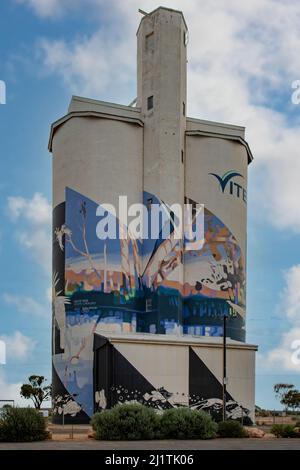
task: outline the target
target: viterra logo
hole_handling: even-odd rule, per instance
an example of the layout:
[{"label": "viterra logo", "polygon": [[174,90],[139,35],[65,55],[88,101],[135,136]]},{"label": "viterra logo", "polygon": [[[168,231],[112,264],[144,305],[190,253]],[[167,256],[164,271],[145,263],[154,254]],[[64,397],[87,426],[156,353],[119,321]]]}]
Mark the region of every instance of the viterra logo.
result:
[{"label": "viterra logo", "polygon": [[218,181],[219,182],[222,193],[224,193],[226,188],[229,182],[229,194],[234,195],[239,198],[241,197],[246,204],[247,198],[247,193],[244,187],[236,182],[231,180],[235,177],[239,177],[243,178],[243,175],[238,172],[234,170],[229,170],[222,176],[219,175],[215,173],[208,173],[211,175],[215,177]]}]

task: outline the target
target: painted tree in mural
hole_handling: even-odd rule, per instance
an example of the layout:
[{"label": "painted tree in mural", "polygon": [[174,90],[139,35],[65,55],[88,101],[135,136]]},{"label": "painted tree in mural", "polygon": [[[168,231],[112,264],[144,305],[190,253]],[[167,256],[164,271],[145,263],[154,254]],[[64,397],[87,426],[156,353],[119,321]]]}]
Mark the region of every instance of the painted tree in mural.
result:
[{"label": "painted tree in mural", "polygon": [[70,243],[74,251],[82,256],[88,260],[92,269],[99,278],[100,274],[94,265],[93,260],[90,254],[86,238],[86,227],[87,213],[86,204],[84,201],[81,203],[81,207],[79,211],[82,217],[82,224],[80,227],[82,234],[82,238],[84,246],[84,251],[78,248],[74,243],[72,237],[72,232],[64,223],[60,229],[58,228],[55,229],[55,233],[56,239],[59,244],[62,251],[64,250],[63,243],[63,236],[65,236],[66,243]]},{"label": "painted tree in mural", "polygon": [[32,400],[36,409],[40,409],[42,403],[50,398],[51,394],[51,385],[44,385],[47,380],[44,376],[35,375],[31,375],[28,379],[30,383],[26,383],[21,386],[20,394],[23,398]]}]

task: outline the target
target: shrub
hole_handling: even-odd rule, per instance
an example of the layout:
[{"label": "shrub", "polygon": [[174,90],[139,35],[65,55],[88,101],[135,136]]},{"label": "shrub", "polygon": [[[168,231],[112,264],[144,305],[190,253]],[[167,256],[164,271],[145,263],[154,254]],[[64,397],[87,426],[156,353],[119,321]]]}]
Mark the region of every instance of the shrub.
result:
[{"label": "shrub", "polygon": [[165,411],[161,418],[161,434],[163,438],[184,439],[210,439],[215,437],[217,428],[216,424],[208,414],[202,411],[192,410],[188,408],[174,408]]},{"label": "shrub", "polygon": [[290,438],[299,437],[299,433],[295,430],[295,426],[294,425],[286,424],[274,424],[271,429],[271,433],[273,434],[277,437]]},{"label": "shrub", "polygon": [[[223,420],[223,411],[221,410],[211,410],[209,414],[216,423],[222,422]],[[245,415],[243,417],[233,418],[229,419],[232,421],[237,421],[244,425],[245,426],[252,426],[253,424],[253,422],[249,416]]]},{"label": "shrub", "polygon": [[95,432],[95,438],[101,440],[132,440],[153,439],[157,437],[160,418],[156,413],[153,408],[138,404],[122,404],[114,407],[114,408],[96,413],[92,418],[91,423]]},{"label": "shrub", "polygon": [[242,438],[247,437],[247,433],[239,421],[227,420],[229,421],[223,421],[218,423],[218,435],[222,438]]},{"label": "shrub", "polygon": [[35,409],[31,408],[17,408],[10,407],[3,410],[0,419],[0,441],[11,442],[19,442],[38,441],[47,439],[49,434],[46,429],[46,422],[42,415]]},{"label": "shrub", "polygon": [[213,421],[216,421],[214,422],[218,423],[223,420],[223,411],[221,410],[211,410],[209,413]]}]

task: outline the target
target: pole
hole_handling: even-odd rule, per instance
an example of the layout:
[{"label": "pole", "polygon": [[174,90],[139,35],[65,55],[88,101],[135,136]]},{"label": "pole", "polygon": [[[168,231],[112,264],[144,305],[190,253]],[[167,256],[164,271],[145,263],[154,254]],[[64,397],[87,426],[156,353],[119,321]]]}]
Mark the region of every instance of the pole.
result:
[{"label": "pole", "polygon": [[106,294],[107,290],[107,247],[105,242],[104,244],[104,291]]},{"label": "pole", "polygon": [[227,379],[226,374],[227,376],[226,365],[227,367],[226,360],[226,321],[227,317],[226,312],[223,317],[223,421],[226,421],[226,385]]},{"label": "pole", "polygon": [[70,436],[69,434],[70,439],[73,439],[74,437],[74,428],[73,421],[71,425]]}]

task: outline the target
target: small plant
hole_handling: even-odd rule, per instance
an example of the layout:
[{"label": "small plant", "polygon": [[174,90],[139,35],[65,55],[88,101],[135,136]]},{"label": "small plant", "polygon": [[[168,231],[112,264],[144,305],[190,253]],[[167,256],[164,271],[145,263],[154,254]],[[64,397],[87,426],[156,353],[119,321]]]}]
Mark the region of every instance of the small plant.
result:
[{"label": "small plant", "polygon": [[99,440],[130,440],[155,439],[158,435],[159,424],[160,418],[152,408],[139,404],[126,404],[122,405],[118,405],[111,409],[102,411],[93,415],[91,422],[92,426],[95,432],[95,438]]},{"label": "small plant", "polygon": [[288,424],[274,424],[271,429],[271,433],[275,435],[278,439],[279,437],[286,438],[290,438],[299,437],[299,434],[295,429],[296,426]]},{"label": "small plant", "polygon": [[43,416],[36,410],[32,408],[18,408],[8,407],[3,410],[0,419],[0,441],[9,442],[21,442],[38,441],[47,439],[49,434],[46,429],[46,422]]},{"label": "small plant", "polygon": [[227,420],[229,421],[223,421],[218,423],[218,435],[222,438],[243,438],[247,437],[247,433],[243,427],[240,422],[231,420]]},{"label": "small plant", "polygon": [[210,439],[216,437],[217,424],[212,419],[210,415],[202,411],[192,410],[188,408],[173,408],[164,412],[161,418],[161,434],[163,438],[182,439]]}]

